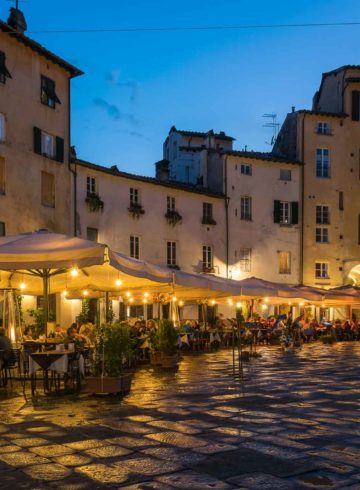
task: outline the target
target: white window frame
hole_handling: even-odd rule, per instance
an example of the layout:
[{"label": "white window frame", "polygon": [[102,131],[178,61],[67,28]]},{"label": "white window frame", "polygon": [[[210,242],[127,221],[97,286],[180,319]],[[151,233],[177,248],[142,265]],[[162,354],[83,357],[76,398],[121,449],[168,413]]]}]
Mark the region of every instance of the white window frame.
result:
[{"label": "white window frame", "polygon": [[167,212],[176,211],[176,201],[175,197],[167,195]]},{"label": "white window frame", "polygon": [[321,205],[316,205],[315,216],[315,220],[317,225],[329,225],[330,223],[330,207],[331,206],[319,204]]},{"label": "white window frame", "polygon": [[327,227],[316,227],[315,232],[315,239],[316,243],[329,243],[329,228]]},{"label": "white window frame", "polygon": [[87,176],[86,186],[87,194],[88,196],[96,193],[96,178],[91,176]]},{"label": "white window frame", "polygon": [[203,251],[202,256],[203,271],[213,269],[214,265],[213,258],[213,247],[209,245],[203,245],[202,250]]},{"label": "white window frame", "polygon": [[292,171],[289,169],[280,169],[280,175],[279,180],[283,181],[287,181],[288,182],[292,180]]},{"label": "white window frame", "polygon": [[241,196],[240,201],[240,218],[241,220],[250,221],[252,220],[252,197],[250,196]]},{"label": "white window frame", "polygon": [[327,262],[315,262],[315,278],[318,279],[328,279],[330,278],[329,269],[329,263]]},{"label": "white window frame", "polygon": [[177,266],[177,242],[175,241],[167,241],[166,244],[166,249],[167,265],[171,267]]},{"label": "white window frame", "polygon": [[316,177],[321,178],[330,178],[331,174],[330,151],[328,148],[317,148],[316,151]]},{"label": "white window frame", "polygon": [[317,124],[316,129],[316,133],[318,134],[331,135],[332,133],[331,127],[330,123],[322,121],[318,121]]},{"label": "white window frame", "polygon": [[240,172],[242,175],[251,176],[252,176],[252,166],[251,164],[243,163],[244,164],[240,164]]},{"label": "white window frame", "polygon": [[130,247],[130,257],[140,260],[141,250],[141,240],[139,236],[135,235],[130,235],[129,245]]},{"label": "white window frame", "polygon": [[279,274],[291,274],[291,252],[289,251],[279,251]]},{"label": "white window frame", "polygon": [[130,205],[135,204],[140,204],[140,192],[138,188],[135,188],[131,187],[129,191],[130,203]]},{"label": "white window frame", "polygon": [[56,154],[56,140],[54,136],[46,132],[42,131],[41,132],[41,154],[45,156],[52,159],[55,158]]},{"label": "white window frame", "polygon": [[289,202],[284,201],[280,201],[280,224],[290,225],[292,221],[291,220],[291,203]]},{"label": "white window frame", "polygon": [[6,140],[6,119],[4,114],[2,113],[0,113],[0,143],[4,143]]},{"label": "white window frame", "polygon": [[250,248],[242,248],[240,249],[239,258],[240,270],[243,272],[251,272],[251,267],[252,249]]}]

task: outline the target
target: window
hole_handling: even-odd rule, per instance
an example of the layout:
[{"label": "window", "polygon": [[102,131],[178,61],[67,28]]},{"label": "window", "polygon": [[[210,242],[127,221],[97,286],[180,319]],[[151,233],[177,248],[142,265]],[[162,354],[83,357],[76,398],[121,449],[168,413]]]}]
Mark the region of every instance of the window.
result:
[{"label": "window", "polygon": [[167,265],[171,267],[177,266],[177,259],[176,246],[176,242],[170,241],[168,241],[167,244]]},{"label": "window", "polygon": [[360,92],[355,90],[353,91],[352,92],[352,120],[355,121],[359,121],[360,119]]},{"label": "window", "polygon": [[41,100],[42,104],[46,105],[51,108],[55,108],[56,104],[56,103],[61,104],[61,103],[59,99],[56,94],[55,86],[55,82],[51,79],[47,77],[42,75],[41,78]]},{"label": "window", "polygon": [[4,52],[0,51],[0,83],[5,84],[6,82],[6,78],[12,78],[6,66],[6,56]]},{"label": "window", "polygon": [[211,203],[203,203],[203,216],[202,223],[205,224],[216,224],[216,223],[213,217],[213,204]]},{"label": "window", "polygon": [[252,174],[252,165],[250,164],[241,164],[240,167],[240,172],[241,174],[251,176]]},{"label": "window", "polygon": [[54,175],[48,172],[42,171],[41,174],[41,205],[48,207],[55,207],[55,182]]},{"label": "window", "polygon": [[140,259],[140,237],[138,236],[131,235],[130,238],[130,257],[137,259]]},{"label": "window", "polygon": [[203,270],[204,272],[208,272],[213,269],[213,253],[212,248],[213,247],[204,245],[203,248],[203,257],[202,261],[203,265]]},{"label": "window", "polygon": [[139,204],[139,190],[135,188],[130,188],[130,206],[135,204]]},{"label": "window", "polygon": [[316,208],[316,224],[330,224],[330,215],[329,206],[325,205],[317,205]]},{"label": "window", "polygon": [[6,231],[5,228],[5,224],[4,222],[0,222],[0,236],[5,236],[6,232],[5,234]]},{"label": "window", "polygon": [[328,178],[330,177],[330,151],[327,149],[317,149],[316,152],[316,175],[317,177]]},{"label": "window", "polygon": [[276,200],[274,202],[274,222],[285,225],[291,225],[298,224],[299,216],[298,206],[298,202],[287,202]]},{"label": "window", "polygon": [[329,241],[329,229],[327,228],[316,228],[316,243],[328,243]]},{"label": "window", "polygon": [[4,195],[5,193],[5,158],[0,156],[0,195]]},{"label": "window", "polygon": [[1,113],[0,114],[0,142],[5,142],[6,134],[6,124],[5,115]]},{"label": "window", "polygon": [[331,135],[332,133],[330,124],[326,122],[318,122],[316,128],[316,132],[319,134]]},{"label": "window", "polygon": [[167,212],[176,211],[176,204],[175,197],[167,196]]},{"label": "window", "polygon": [[315,265],[315,278],[320,279],[329,279],[329,264],[326,262],[316,262]]},{"label": "window", "polygon": [[87,176],[87,196],[91,195],[96,193],[96,179],[93,177]]},{"label": "window", "polygon": [[285,181],[291,181],[291,170],[285,169],[280,169],[280,180]]},{"label": "window", "polygon": [[291,215],[290,202],[286,202],[280,201],[280,224],[291,224]]},{"label": "window", "polygon": [[98,242],[98,229],[90,227],[88,227],[87,230],[87,240],[93,241],[94,242]]},{"label": "window", "polygon": [[242,220],[246,220],[251,221],[252,219],[252,198],[249,196],[241,196],[240,205],[240,219]]},{"label": "window", "polygon": [[250,248],[241,248],[240,251],[240,270],[243,272],[250,272],[251,270],[251,259],[252,249]]},{"label": "window", "polygon": [[291,272],[291,252],[287,251],[280,251],[279,254],[279,273],[282,274],[290,274]]},{"label": "window", "polygon": [[64,140],[61,138],[56,136],[56,137],[34,126],[34,152],[38,154],[55,160],[62,163],[64,162]]}]

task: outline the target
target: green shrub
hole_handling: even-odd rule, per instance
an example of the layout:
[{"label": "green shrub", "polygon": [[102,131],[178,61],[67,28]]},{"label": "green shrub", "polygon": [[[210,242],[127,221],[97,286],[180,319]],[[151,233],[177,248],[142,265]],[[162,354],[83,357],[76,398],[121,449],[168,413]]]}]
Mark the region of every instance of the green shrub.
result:
[{"label": "green shrub", "polygon": [[158,327],[157,334],[158,350],[163,353],[171,355],[177,353],[177,347],[178,333],[171,320],[164,319],[159,321],[159,325]]}]

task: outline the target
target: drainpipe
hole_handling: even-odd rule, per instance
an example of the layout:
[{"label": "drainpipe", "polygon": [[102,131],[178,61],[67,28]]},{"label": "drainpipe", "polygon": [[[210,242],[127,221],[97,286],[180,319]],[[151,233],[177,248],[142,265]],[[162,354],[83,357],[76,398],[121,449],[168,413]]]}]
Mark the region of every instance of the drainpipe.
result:
[{"label": "drainpipe", "polygon": [[68,83],[68,167],[73,176],[73,234],[76,238],[77,234],[77,173],[76,156],[75,154],[74,169],[71,165],[72,156],[71,147],[71,79],[69,76]]},{"label": "drainpipe", "polygon": [[230,199],[228,196],[228,189],[227,166],[227,161],[228,157],[226,154],[224,157],[224,183],[225,199],[224,204],[225,202],[225,222],[226,228],[225,232],[226,252],[226,278],[229,278],[229,203]]},{"label": "drainpipe", "polygon": [[305,194],[304,189],[305,189],[304,174],[305,170],[304,169],[305,163],[304,159],[305,143],[305,133],[304,135],[306,113],[303,113],[302,122],[302,130],[301,153],[301,164],[302,162],[301,169],[301,220],[300,243],[300,283],[303,284],[304,280],[304,210],[305,206],[304,202],[305,198]]}]

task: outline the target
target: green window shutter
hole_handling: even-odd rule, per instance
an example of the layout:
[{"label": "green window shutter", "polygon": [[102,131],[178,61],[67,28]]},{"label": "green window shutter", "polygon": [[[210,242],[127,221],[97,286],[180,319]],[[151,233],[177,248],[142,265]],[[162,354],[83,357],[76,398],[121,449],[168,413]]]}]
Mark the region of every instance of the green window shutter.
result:
[{"label": "green window shutter", "polygon": [[34,152],[40,155],[42,155],[42,148],[41,133],[42,133],[40,128],[34,127]]},{"label": "green window shutter", "polygon": [[60,138],[61,137],[56,137],[56,160],[59,162],[63,163],[64,161],[64,139]]},{"label": "green window shutter", "polygon": [[274,203],[274,223],[280,223],[280,202],[279,200],[275,200]]},{"label": "green window shutter", "polygon": [[298,224],[299,218],[299,207],[298,202],[292,202],[291,205],[291,223],[294,224]]},{"label": "green window shutter", "polygon": [[360,119],[360,92],[358,91],[352,91],[352,120],[355,121],[359,121]]}]

